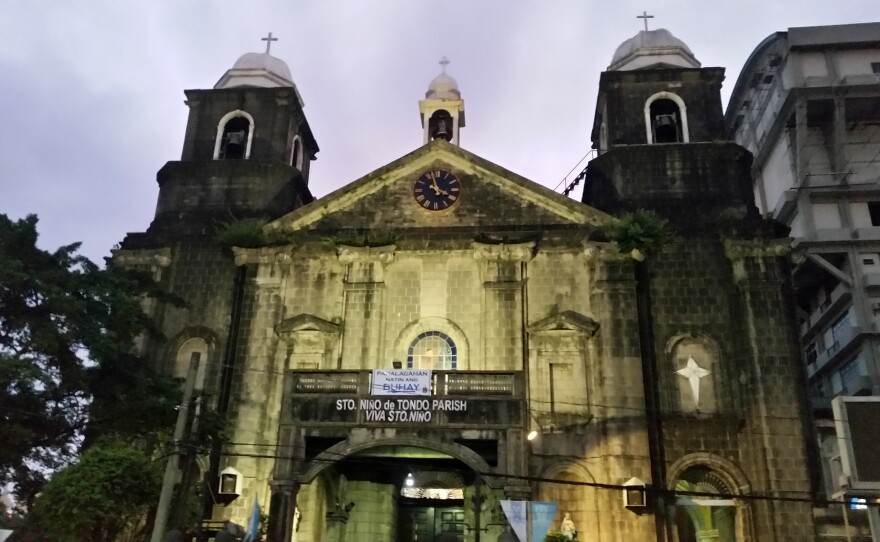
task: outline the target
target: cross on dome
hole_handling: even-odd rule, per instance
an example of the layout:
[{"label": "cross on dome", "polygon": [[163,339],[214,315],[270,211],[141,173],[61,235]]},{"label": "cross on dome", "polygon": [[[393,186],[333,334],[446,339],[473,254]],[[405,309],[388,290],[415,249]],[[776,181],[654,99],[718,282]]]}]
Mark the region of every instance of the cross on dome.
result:
[{"label": "cross on dome", "polygon": [[278,41],[278,38],[273,38],[272,32],[269,32],[267,37],[261,38],[261,41],[265,41],[267,42],[265,54],[269,54],[270,52],[271,43],[274,41]]},{"label": "cross on dome", "polygon": [[442,73],[446,74],[446,66],[451,63],[450,62],[446,56],[443,56],[439,62],[441,66]]},{"label": "cross on dome", "polygon": [[646,11],[643,10],[643,14],[636,17],[636,18],[643,19],[644,23],[645,31],[648,31],[648,19],[653,18],[655,17],[652,15],[648,15]]}]

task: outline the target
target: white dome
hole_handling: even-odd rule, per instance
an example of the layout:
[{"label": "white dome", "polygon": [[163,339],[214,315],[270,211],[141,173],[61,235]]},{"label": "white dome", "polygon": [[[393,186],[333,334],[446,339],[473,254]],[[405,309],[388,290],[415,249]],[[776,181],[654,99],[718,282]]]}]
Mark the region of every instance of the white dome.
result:
[{"label": "white dome", "polygon": [[276,74],[291,82],[292,80],[291,74],[286,62],[267,53],[246,53],[239,58],[234,64],[232,69],[262,69]]},{"label": "white dome", "polygon": [[294,85],[290,71],[285,62],[267,53],[246,53],[237,60],[231,69],[227,71],[214,87],[216,89],[246,86],[261,87],[293,87]]},{"label": "white dome", "polygon": [[442,73],[434,78],[429,85],[426,95],[426,99],[453,100],[458,100],[462,98],[456,80],[445,73]]},{"label": "white dome", "polygon": [[617,49],[608,68],[609,71],[622,71],[649,68],[659,64],[669,66],[688,68],[699,68],[700,64],[688,46],[681,40],[673,36],[671,32],[665,29],[641,31],[635,36],[623,42]]}]

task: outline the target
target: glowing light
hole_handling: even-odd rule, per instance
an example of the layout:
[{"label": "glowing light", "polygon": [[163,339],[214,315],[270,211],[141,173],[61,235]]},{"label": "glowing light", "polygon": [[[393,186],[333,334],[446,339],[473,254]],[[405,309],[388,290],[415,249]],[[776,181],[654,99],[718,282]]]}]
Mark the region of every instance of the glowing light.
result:
[{"label": "glowing light", "polygon": [[414,483],[414,479],[411,473],[408,473],[408,474],[405,480],[405,485],[408,487],[413,487]]},{"label": "glowing light", "polygon": [[527,436],[527,440],[531,441],[538,437],[538,432],[535,430],[533,430],[529,432]]}]

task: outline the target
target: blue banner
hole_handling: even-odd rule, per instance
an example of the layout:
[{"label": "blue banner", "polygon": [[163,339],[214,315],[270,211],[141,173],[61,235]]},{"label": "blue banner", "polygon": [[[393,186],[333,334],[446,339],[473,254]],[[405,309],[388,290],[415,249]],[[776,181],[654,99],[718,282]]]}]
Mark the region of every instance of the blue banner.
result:
[{"label": "blue banner", "polygon": [[522,542],[527,542],[527,501],[522,501],[502,500],[500,502],[502,509],[518,539]]},{"label": "blue banner", "polygon": [[530,501],[531,513],[532,535],[532,542],[542,542],[548,531],[555,517],[557,510],[557,503],[553,502],[540,502]]}]

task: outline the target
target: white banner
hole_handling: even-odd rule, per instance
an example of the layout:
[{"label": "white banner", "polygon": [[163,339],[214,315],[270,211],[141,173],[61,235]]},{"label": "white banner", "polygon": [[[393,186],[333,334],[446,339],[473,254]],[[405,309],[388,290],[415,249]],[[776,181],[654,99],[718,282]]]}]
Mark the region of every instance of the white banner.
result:
[{"label": "white banner", "polygon": [[500,502],[502,509],[517,537],[522,542],[527,541],[527,509],[528,501],[523,501],[501,500]]},{"label": "white banner", "polygon": [[405,395],[410,396],[431,395],[432,387],[432,371],[415,369],[373,369],[371,395]]}]

